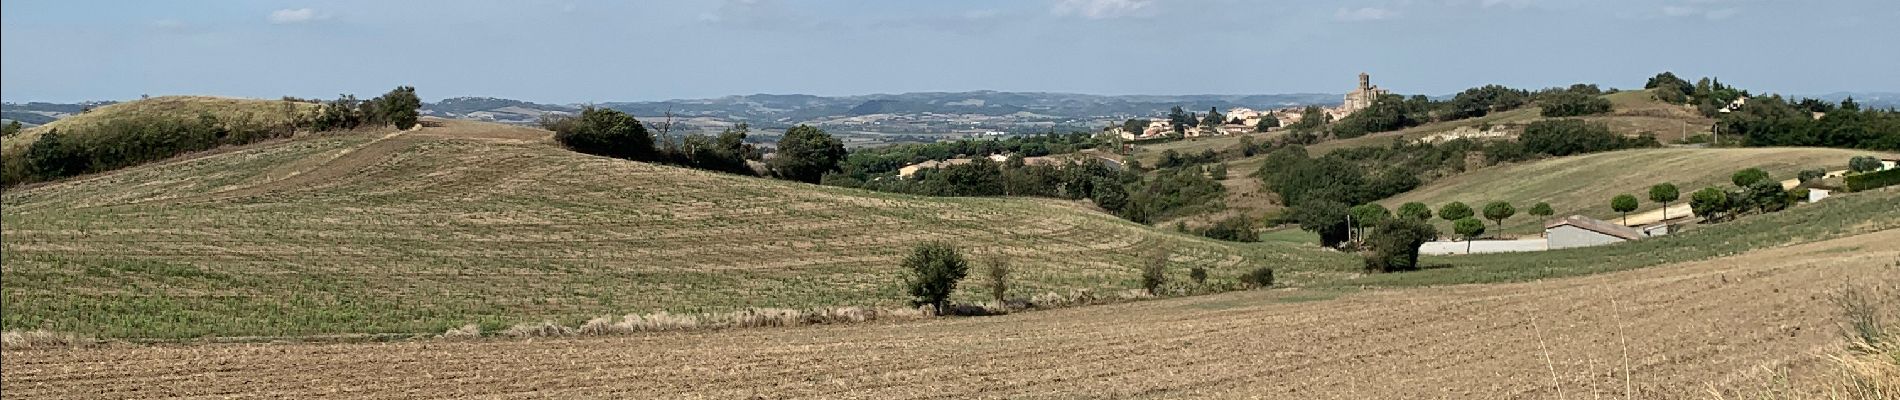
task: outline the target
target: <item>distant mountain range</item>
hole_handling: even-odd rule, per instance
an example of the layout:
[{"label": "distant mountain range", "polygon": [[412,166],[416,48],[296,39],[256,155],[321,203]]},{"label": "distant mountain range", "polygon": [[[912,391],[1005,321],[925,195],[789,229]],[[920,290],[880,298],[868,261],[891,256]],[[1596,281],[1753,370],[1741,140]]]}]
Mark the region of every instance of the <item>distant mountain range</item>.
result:
[{"label": "distant mountain range", "polygon": [[[1339,94],[1209,95],[1158,96],[1146,95],[1111,96],[1078,94],[975,91],[971,92],[939,92],[837,96],[757,94],[704,99],[599,103],[594,106],[622,111],[641,117],[655,117],[670,113],[685,119],[704,118],[747,123],[760,127],[779,127],[874,115],[943,116],[953,115],[999,117],[1046,122],[1077,122],[1160,115],[1176,105],[1196,111],[1214,107],[1224,110],[1239,107],[1263,109],[1309,105],[1330,105],[1340,103]],[[451,118],[490,119],[513,122],[530,121],[542,114],[578,110],[578,104],[544,104],[505,99],[464,97],[424,104],[425,114]]]}]

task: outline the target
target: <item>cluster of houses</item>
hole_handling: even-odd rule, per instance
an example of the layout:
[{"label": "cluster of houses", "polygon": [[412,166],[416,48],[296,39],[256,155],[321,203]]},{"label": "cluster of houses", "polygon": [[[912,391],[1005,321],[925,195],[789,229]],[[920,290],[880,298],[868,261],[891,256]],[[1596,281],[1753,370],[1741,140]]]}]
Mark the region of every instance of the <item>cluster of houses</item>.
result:
[{"label": "cluster of houses", "polygon": [[[1259,124],[1266,118],[1273,118],[1278,122],[1276,126],[1286,126],[1301,122],[1305,110],[1299,106],[1265,111],[1261,111],[1245,108],[1233,108],[1221,114],[1226,123],[1211,127],[1204,127],[1199,124],[1177,127],[1168,118],[1150,118],[1148,124],[1138,132],[1128,130],[1120,126],[1108,127],[1109,133],[1116,135],[1124,140],[1133,141],[1165,138],[1178,133],[1187,138],[1241,134],[1256,132]],[[1385,89],[1372,85],[1368,74],[1362,72],[1359,76],[1358,88],[1344,95],[1341,106],[1323,109],[1331,120],[1338,120],[1357,111],[1370,107],[1380,96],[1390,93]]]}]

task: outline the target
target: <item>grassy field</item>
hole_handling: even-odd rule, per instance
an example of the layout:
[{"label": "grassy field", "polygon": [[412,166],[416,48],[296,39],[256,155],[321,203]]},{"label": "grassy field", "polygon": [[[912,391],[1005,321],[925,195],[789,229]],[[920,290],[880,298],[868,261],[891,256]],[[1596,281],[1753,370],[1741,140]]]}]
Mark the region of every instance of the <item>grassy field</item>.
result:
[{"label": "grassy field", "polygon": [[57,129],[67,132],[83,132],[84,128],[115,118],[150,116],[169,116],[183,118],[195,118],[203,114],[210,114],[226,121],[247,119],[251,122],[266,126],[274,126],[286,123],[286,105],[290,106],[292,111],[298,113],[314,112],[317,104],[271,100],[202,96],[163,96],[136,101],[106,105],[87,112],[60,119],[44,125],[26,129],[19,133],[0,140],[0,153],[10,157],[33,142],[45,131]]},{"label": "grassy field", "polygon": [[[1518,215],[1504,222],[1504,233],[1508,235],[1534,235],[1541,231],[1543,221],[1524,213],[1536,202],[1549,202],[1557,213],[1553,218],[1575,214],[1610,220],[1617,216],[1609,207],[1610,198],[1626,192],[1642,200],[1638,212],[1661,208],[1661,204],[1648,202],[1647,188],[1665,181],[1677,185],[1685,202],[1692,191],[1711,186],[1729,188],[1732,172],[1749,167],[1761,167],[1777,180],[1794,178],[1798,170],[1819,168],[1842,169],[1851,156],[1869,154],[1864,151],[1817,148],[1743,148],[1738,149],[1637,149],[1548,159],[1481,169],[1440,179],[1422,187],[1378,202],[1392,209],[1406,202],[1424,202],[1436,210],[1445,203],[1459,200],[1477,209],[1492,201],[1508,201],[1516,207]],[[1449,232],[1449,224],[1436,219],[1443,231]]]},{"label": "grassy field", "polygon": [[[473,322],[493,328],[546,319],[572,324],[597,316],[656,311],[711,312],[752,307],[900,306],[898,262],[915,243],[942,239],[962,247],[978,262],[1000,257],[1015,265],[1019,295],[1087,289],[1106,291],[1137,287],[1137,265],[1153,247],[1169,248],[1178,274],[1190,266],[1207,266],[1216,280],[1230,280],[1260,265],[1281,268],[1280,281],[1295,285],[1350,277],[1359,266],[1352,257],[1291,243],[1230,244],[1135,225],[1070,202],[1032,199],[918,197],[842,189],[698,171],[580,155],[551,145],[543,131],[461,121],[409,133],[337,135],[258,146],[5,192],[3,222],[4,330],[41,328],[107,337],[170,337],[435,332]],[[977,299],[971,283],[957,297]]]}]

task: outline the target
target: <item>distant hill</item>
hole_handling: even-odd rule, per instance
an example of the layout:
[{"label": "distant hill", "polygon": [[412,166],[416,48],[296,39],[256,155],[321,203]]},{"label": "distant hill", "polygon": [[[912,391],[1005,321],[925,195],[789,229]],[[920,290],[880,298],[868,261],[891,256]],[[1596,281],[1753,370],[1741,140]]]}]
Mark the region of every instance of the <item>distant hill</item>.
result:
[{"label": "distant hill", "polygon": [[8,103],[0,104],[0,119],[11,121],[17,121],[29,125],[43,125],[58,119],[82,112],[92,108],[116,103],[111,101],[101,101],[99,102],[63,103],[31,102],[25,103]]},{"label": "distant hill", "polygon": [[1809,97],[1832,102],[1838,102],[1851,97],[1865,108],[1877,108],[1881,109],[1894,108],[1900,108],[1900,92],[1836,92],[1822,95],[1796,96],[1797,97]]}]

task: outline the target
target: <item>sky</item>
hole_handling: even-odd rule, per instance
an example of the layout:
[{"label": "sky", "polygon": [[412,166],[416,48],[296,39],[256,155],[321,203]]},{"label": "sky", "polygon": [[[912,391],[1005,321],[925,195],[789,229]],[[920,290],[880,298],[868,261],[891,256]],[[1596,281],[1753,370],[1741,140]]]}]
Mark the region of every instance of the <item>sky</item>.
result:
[{"label": "sky", "polygon": [[1228,94],[1341,93],[1351,90],[1360,71],[1394,93],[1440,95],[1490,83],[1535,88],[1586,82],[1621,88],[1640,87],[1646,78],[1666,69],[1687,77],[1708,76],[1758,92],[1817,94],[1841,91],[1900,91],[1900,53],[1894,47],[1900,0],[995,0],[934,1],[720,0],[682,1],[490,0],[172,1],[8,0],[0,4],[0,97],[9,102],[137,99],[140,95],[200,94],[268,98],[286,95],[329,98],[345,92],[369,97],[399,85],[413,85],[425,100],[464,96],[488,96],[552,103],[662,100],[760,93],[825,95],[980,90],[1124,94]]}]

